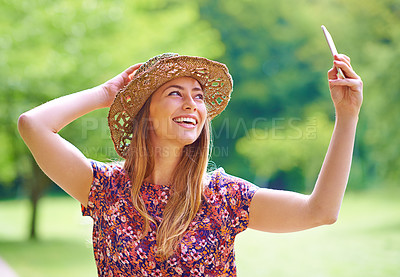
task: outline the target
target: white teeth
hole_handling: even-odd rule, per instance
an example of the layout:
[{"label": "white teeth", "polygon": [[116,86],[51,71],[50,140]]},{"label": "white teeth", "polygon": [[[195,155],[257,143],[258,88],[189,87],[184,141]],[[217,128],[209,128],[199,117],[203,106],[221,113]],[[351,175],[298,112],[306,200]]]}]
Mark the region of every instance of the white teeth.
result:
[{"label": "white teeth", "polygon": [[183,122],[190,123],[195,125],[196,124],[196,120],[194,118],[184,117],[181,117],[173,119],[175,122]]}]

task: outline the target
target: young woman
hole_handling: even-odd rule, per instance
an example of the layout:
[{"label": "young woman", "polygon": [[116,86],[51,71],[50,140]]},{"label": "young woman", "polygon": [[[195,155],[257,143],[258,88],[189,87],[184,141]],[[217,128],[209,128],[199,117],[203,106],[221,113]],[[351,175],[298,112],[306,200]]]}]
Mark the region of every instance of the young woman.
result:
[{"label": "young woman", "polygon": [[[175,54],[164,54],[155,57],[143,64],[136,64],[100,86],[53,100],[22,114],[19,119],[18,126],[20,133],[42,170],[57,184],[82,204],[83,214],[93,217],[93,245],[99,276],[235,276],[234,240],[236,235],[247,227],[268,232],[291,232],[336,222],[348,179],[358,116],[362,101],[362,81],[351,67],[349,58],[344,55],[335,55],[333,68],[328,71],[329,86],[336,113],[336,122],[329,148],[313,191],[309,196],[287,191],[277,191],[258,187],[244,180],[227,174],[221,169],[207,173],[210,142],[209,124],[211,119],[223,111],[229,100],[232,87],[232,80],[225,65],[199,57],[182,56]],[[59,136],[58,132],[72,121],[93,110],[110,107],[108,121],[116,152],[125,160],[123,165],[103,163],[87,159],[79,150]],[[337,77],[337,68],[341,69],[347,78],[341,79]]]}]

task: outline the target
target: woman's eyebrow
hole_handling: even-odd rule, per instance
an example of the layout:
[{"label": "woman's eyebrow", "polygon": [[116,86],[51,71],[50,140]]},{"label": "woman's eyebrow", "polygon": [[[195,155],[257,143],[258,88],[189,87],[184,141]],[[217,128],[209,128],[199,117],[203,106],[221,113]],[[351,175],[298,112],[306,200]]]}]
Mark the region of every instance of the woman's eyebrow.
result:
[{"label": "woman's eyebrow", "polygon": [[164,91],[170,88],[176,88],[181,90],[185,89],[181,86],[177,85],[171,85],[167,87]]},{"label": "woman's eyebrow", "polygon": [[[181,90],[185,90],[183,89],[185,88],[179,85],[172,85],[168,86],[167,89],[166,87],[164,91],[165,91],[170,88],[176,88]],[[202,91],[203,93],[203,89],[200,87],[195,87],[191,90],[194,91]]]},{"label": "woman's eyebrow", "polygon": [[199,91],[204,92],[202,88],[200,87],[195,87],[191,90],[194,91]]}]

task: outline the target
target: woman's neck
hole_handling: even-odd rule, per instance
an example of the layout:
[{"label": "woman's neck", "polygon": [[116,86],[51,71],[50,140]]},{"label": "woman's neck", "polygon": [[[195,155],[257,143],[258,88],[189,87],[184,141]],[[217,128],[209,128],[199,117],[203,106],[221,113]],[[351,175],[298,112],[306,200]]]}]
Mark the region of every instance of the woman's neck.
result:
[{"label": "woman's neck", "polygon": [[154,184],[163,185],[169,185],[174,171],[179,162],[181,158],[182,148],[172,147],[162,147],[154,147],[154,169],[152,173],[144,181]]}]

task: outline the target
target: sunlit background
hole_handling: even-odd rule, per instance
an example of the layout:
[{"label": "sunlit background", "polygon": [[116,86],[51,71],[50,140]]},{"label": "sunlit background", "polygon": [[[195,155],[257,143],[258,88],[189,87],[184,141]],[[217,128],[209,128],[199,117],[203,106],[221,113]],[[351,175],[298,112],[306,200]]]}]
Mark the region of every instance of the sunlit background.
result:
[{"label": "sunlit background", "polygon": [[[137,0],[133,1],[57,0],[0,0],[0,266],[6,262],[18,276],[97,276],[90,240],[91,220],[81,217],[79,204],[50,182],[37,167],[30,153],[18,134],[16,126],[18,116],[25,111],[54,98],[101,84],[133,64],[144,61],[155,55],[166,52],[203,56],[227,64],[234,79],[234,89],[229,107],[213,121],[213,162],[231,174],[244,178],[261,186],[310,193],[317,176],[328,145],[334,122],[334,111],[327,84],[326,73],[332,65],[332,59],[320,27],[323,23],[332,34],[339,51],[351,57],[353,67],[364,81],[364,101],[360,117],[350,180],[339,220],[335,225],[293,234],[280,235],[248,231],[238,236],[236,246],[238,276],[400,276],[400,128],[400,0],[318,0],[265,1],[261,0],[203,0],[195,1]],[[62,130],[61,135],[74,144],[89,158],[105,161],[117,158],[108,133],[105,109],[90,113]]]}]

